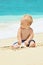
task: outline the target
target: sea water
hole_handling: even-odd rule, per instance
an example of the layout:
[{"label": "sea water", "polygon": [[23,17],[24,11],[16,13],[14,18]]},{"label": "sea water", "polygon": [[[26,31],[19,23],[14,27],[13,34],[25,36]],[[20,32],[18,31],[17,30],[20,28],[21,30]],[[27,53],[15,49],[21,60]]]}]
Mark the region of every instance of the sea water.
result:
[{"label": "sea water", "polygon": [[35,34],[36,33],[42,33],[43,31],[43,0],[0,0],[0,39],[12,37],[16,37],[18,29],[20,25],[20,21],[24,14],[30,14],[33,18],[33,22],[31,26],[33,29]]},{"label": "sea water", "polygon": [[36,14],[34,15],[40,14],[38,15],[43,14],[43,0],[0,0],[0,15],[19,15],[28,14],[26,13],[31,14]]}]

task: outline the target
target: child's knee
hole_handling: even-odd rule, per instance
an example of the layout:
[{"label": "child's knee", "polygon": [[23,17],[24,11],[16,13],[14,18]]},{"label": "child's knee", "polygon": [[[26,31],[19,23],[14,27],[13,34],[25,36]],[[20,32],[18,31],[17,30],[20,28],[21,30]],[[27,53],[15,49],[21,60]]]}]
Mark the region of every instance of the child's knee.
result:
[{"label": "child's knee", "polygon": [[35,43],[32,41],[31,40],[29,47],[35,47],[36,45],[36,43]]}]

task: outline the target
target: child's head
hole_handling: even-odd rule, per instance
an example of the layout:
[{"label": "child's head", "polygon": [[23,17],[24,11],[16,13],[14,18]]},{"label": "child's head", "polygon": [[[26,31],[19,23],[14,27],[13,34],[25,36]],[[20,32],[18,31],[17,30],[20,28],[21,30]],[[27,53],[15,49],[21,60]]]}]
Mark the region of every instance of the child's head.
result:
[{"label": "child's head", "polygon": [[31,16],[29,15],[24,15],[24,16],[21,21],[21,26],[22,28],[26,28],[30,26],[32,24],[33,20]]}]

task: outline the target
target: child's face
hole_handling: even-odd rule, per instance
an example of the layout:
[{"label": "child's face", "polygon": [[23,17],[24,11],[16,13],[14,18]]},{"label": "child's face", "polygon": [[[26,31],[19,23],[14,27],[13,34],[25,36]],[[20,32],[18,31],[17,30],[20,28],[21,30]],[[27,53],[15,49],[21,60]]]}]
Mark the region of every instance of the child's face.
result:
[{"label": "child's face", "polygon": [[28,28],[30,25],[28,21],[28,19],[24,18],[21,20],[21,27],[24,28]]}]

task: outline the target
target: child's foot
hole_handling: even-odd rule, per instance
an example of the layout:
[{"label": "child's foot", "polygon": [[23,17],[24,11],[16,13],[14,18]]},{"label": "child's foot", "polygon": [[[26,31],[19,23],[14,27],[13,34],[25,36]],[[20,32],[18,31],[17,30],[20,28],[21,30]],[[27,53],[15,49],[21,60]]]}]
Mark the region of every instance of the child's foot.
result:
[{"label": "child's foot", "polygon": [[23,43],[22,45],[21,43],[20,48],[25,48],[26,47]]},{"label": "child's foot", "polygon": [[13,45],[12,44],[11,49],[16,49],[20,48],[19,45],[15,45],[17,46]]}]

